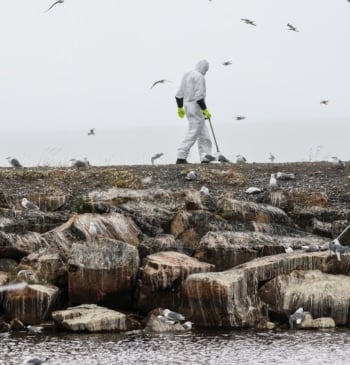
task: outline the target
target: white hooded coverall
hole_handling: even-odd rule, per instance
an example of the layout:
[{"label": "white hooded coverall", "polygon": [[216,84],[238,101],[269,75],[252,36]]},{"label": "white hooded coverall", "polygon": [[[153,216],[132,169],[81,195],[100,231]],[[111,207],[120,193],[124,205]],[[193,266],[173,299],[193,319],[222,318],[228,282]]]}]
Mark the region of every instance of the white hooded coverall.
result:
[{"label": "white hooded coverall", "polygon": [[201,60],[196,64],[195,69],[184,74],[179,89],[176,94],[176,99],[183,99],[185,112],[187,118],[189,122],[187,133],[178,150],[177,158],[186,160],[192,147],[197,140],[198,142],[199,157],[201,161],[206,161],[205,155],[211,155],[212,145],[210,137],[202,110],[197,101],[205,99],[206,93],[206,84],[204,76],[209,68],[209,63],[205,60]]}]

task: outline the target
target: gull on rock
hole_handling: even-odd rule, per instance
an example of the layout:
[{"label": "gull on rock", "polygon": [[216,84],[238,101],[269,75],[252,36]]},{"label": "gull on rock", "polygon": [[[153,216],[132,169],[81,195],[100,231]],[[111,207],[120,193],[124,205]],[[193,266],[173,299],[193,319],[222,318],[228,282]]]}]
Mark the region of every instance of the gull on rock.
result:
[{"label": "gull on rock", "polygon": [[185,179],[189,181],[192,181],[196,179],[197,177],[195,171],[191,171],[186,175]]},{"label": "gull on rock", "polygon": [[70,160],[72,164],[72,167],[82,168],[86,168],[90,166],[90,164],[86,157],[85,156],[83,160],[78,160],[74,158]]},{"label": "gull on rock", "polygon": [[305,314],[303,308],[301,307],[297,309],[293,315],[292,313],[289,317],[289,324],[291,329],[298,328],[299,326],[305,318]]},{"label": "gull on rock", "polygon": [[269,184],[272,187],[277,187],[278,185],[278,183],[276,178],[276,174],[274,172],[272,175],[271,173]]},{"label": "gull on rock", "polygon": [[95,223],[94,222],[90,222],[89,227],[89,232],[92,237],[96,237],[97,235],[97,227]]},{"label": "gull on rock", "polygon": [[38,206],[34,203],[28,200],[27,198],[23,198],[21,201],[21,205],[26,209],[31,210],[38,210],[40,209],[39,206]]},{"label": "gull on rock", "polygon": [[342,169],[346,168],[345,167],[345,162],[341,160],[336,156],[332,156],[330,160],[330,163],[337,168]]},{"label": "gull on rock", "polygon": [[250,194],[258,194],[262,192],[262,190],[256,187],[248,187],[250,188],[246,189],[245,193]]},{"label": "gull on rock", "polygon": [[209,190],[206,186],[202,186],[200,190],[200,194],[201,193],[205,195],[209,195]]},{"label": "gull on rock", "polygon": [[43,329],[43,327],[41,326],[27,325],[26,328],[28,332],[33,333],[41,333]]},{"label": "gull on rock", "polygon": [[245,157],[239,154],[237,154],[236,157],[236,163],[246,163],[247,161]]},{"label": "gull on rock", "polygon": [[11,165],[12,167],[17,168],[21,168],[23,167],[19,161],[17,159],[10,156],[6,158]]},{"label": "gull on rock", "polygon": [[295,178],[295,174],[293,173],[289,173],[277,172],[275,177],[279,180],[294,180]]},{"label": "gull on rock", "polygon": [[26,360],[25,359],[24,365],[40,365],[44,363],[48,360],[50,359],[48,358],[47,358],[43,360],[42,360],[38,358],[30,358]]},{"label": "gull on rock", "polygon": [[294,251],[292,247],[288,246],[290,247],[286,247],[285,250],[286,253],[292,253]]},{"label": "gull on rock", "polygon": [[172,311],[168,309],[164,309],[163,312],[163,316],[167,319],[173,321],[184,321],[185,319],[185,318],[182,314]]}]

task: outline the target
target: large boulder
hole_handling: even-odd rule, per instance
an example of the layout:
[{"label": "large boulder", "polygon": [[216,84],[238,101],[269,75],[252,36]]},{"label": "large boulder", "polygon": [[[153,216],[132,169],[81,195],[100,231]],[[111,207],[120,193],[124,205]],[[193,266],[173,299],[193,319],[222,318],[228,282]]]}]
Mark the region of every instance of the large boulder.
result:
[{"label": "large boulder", "polygon": [[278,254],[285,252],[285,248],[290,247],[294,249],[299,249],[304,245],[316,244],[319,245],[325,243],[325,239],[316,236],[306,235],[299,237],[293,237],[277,235],[273,235],[257,232],[242,232],[222,231],[220,232],[208,232],[201,240],[197,246],[195,253],[195,257],[202,261],[215,265],[215,271],[223,271],[243,263],[259,257]]},{"label": "large boulder", "polygon": [[130,306],[138,269],[139,265],[139,257],[137,249],[133,246],[123,242],[110,239],[101,239],[94,242],[78,243],[73,244],[70,255],[68,258],[68,291],[70,303],[75,305],[84,303],[95,304],[101,304],[111,307],[126,307]]},{"label": "large boulder", "polygon": [[74,332],[98,332],[125,331],[132,330],[139,327],[139,324],[134,320],[122,313],[109,309],[92,304],[85,304],[74,307],[70,307],[65,310],[54,311],[51,315],[57,326],[64,329]]},{"label": "large boulder", "polygon": [[39,324],[49,317],[49,315],[58,303],[59,297],[59,289],[54,286],[46,286],[35,284],[26,286],[24,289],[5,292],[3,303],[4,314],[8,319],[17,318],[25,324]]},{"label": "large boulder", "polygon": [[279,275],[262,286],[258,292],[262,300],[269,305],[269,310],[280,315],[294,313],[297,308],[301,307],[305,310],[311,313],[313,318],[330,317],[334,319],[336,325],[350,325],[350,277],[343,275],[333,275],[324,273],[319,270],[309,271],[302,271],[298,270],[284,275]]},{"label": "large boulder", "polygon": [[183,282],[182,291],[182,302],[179,309],[184,315],[198,326],[207,327],[239,328],[243,327],[266,328],[269,320],[267,306],[259,297],[258,289],[264,283],[282,274],[288,274],[295,270],[321,270],[328,253],[324,252],[310,253],[295,252],[288,254],[282,254],[258,258],[238,266],[228,271],[192,274]]},{"label": "large boulder", "polygon": [[136,308],[143,312],[147,312],[159,306],[166,308],[167,307],[176,310],[179,304],[181,299],[180,295],[182,282],[188,276],[193,273],[205,272],[213,270],[213,265],[201,262],[182,253],[169,251],[167,252],[160,252],[149,256],[145,258],[142,265],[139,270],[139,277],[137,291],[137,297]]}]

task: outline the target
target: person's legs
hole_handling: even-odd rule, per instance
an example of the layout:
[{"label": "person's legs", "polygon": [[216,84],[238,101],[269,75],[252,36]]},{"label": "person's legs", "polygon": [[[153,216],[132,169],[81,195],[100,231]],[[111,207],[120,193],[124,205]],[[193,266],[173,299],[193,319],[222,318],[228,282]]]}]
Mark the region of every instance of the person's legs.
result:
[{"label": "person's legs", "polygon": [[215,160],[215,158],[211,155],[212,151],[212,144],[211,140],[206,123],[205,121],[202,125],[202,127],[199,132],[198,139],[198,148],[200,159],[203,162],[209,162]]}]

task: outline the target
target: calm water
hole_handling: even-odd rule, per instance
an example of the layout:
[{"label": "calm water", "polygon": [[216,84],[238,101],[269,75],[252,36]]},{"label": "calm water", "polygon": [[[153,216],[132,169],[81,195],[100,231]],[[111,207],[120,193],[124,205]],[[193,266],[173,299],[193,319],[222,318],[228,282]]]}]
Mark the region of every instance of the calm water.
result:
[{"label": "calm water", "polygon": [[180,335],[172,334],[153,335],[140,333],[118,334],[52,334],[27,335],[18,333],[6,334],[0,334],[0,364],[22,364],[24,360],[30,356],[41,358],[49,357],[47,364],[67,365],[80,364],[94,365],[129,364],[177,364],[211,364],[215,365],[228,364],[291,364],[316,365],[328,364],[341,365],[350,364],[350,331],[303,331],[265,332],[243,331],[219,332],[189,332]]}]

